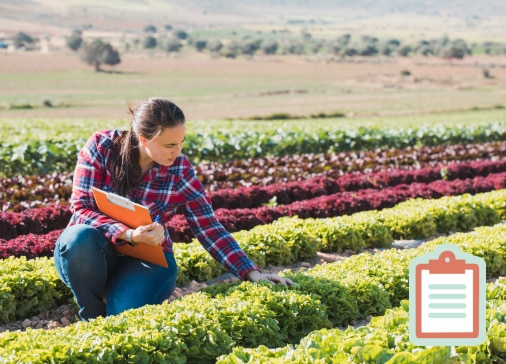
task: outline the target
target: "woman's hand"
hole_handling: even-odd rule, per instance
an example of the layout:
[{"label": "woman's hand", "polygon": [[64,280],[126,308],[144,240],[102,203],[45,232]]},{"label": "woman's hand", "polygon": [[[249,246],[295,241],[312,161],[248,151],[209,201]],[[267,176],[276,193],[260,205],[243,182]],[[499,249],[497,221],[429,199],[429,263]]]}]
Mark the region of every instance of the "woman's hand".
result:
[{"label": "woman's hand", "polygon": [[158,245],[162,243],[164,239],[164,235],[165,231],[163,226],[155,221],[154,223],[147,225],[139,226],[133,231],[131,239],[133,243],[138,244]]},{"label": "woman's hand", "polygon": [[246,279],[253,282],[258,282],[261,280],[266,280],[273,284],[278,283],[280,283],[286,286],[290,286],[294,284],[294,282],[289,279],[281,277],[278,275],[274,273],[262,273],[258,270],[255,270],[248,272],[245,276]]}]

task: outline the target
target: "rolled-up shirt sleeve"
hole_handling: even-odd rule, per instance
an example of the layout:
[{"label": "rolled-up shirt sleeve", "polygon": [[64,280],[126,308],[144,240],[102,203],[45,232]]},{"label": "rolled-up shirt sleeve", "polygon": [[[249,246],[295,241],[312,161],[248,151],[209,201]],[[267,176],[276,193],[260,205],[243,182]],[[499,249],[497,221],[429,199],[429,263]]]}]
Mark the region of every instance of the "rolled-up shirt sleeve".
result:
[{"label": "rolled-up shirt sleeve", "polygon": [[220,263],[228,270],[239,278],[244,280],[247,273],[253,270],[260,270],[257,266],[245,253],[231,235],[216,218],[210,201],[205,194],[205,191],[201,183],[195,175],[193,168],[190,167],[185,170],[183,177],[180,181],[178,187],[178,192],[185,196],[186,201],[183,206],[186,218],[195,236],[205,249],[209,252],[212,257]]}]

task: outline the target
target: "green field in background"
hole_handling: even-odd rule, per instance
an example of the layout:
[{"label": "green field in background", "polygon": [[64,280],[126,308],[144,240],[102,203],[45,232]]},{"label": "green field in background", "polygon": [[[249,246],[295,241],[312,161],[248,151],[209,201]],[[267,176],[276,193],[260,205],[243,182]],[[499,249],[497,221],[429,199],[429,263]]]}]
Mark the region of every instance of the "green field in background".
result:
[{"label": "green field in background", "polygon": [[[348,131],[363,127],[417,128],[424,125],[430,126],[443,125],[449,126],[456,125],[468,125],[473,126],[499,123],[506,124],[506,109],[461,112],[403,116],[350,118],[346,117],[340,118],[281,120],[216,120],[212,121],[204,120],[188,120],[187,125],[187,133],[213,133],[217,131],[222,131],[228,133],[241,133],[245,131],[255,131],[259,132],[276,129],[288,131],[300,130],[307,132],[320,129],[331,130],[344,130]],[[31,140],[69,140],[81,138],[88,138],[95,130],[116,128],[127,129],[130,121],[126,118],[122,120],[76,119],[55,118],[51,119],[19,119],[14,123],[9,119],[0,119],[0,143],[18,143]]]}]

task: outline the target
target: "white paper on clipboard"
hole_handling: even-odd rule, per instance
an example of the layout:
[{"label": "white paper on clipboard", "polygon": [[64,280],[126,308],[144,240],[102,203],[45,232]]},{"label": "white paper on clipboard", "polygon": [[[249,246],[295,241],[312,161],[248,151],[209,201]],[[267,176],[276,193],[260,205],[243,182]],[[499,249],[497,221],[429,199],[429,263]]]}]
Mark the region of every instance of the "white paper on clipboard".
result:
[{"label": "white paper on clipboard", "polygon": [[122,207],[128,209],[132,211],[135,211],[135,207],[133,202],[130,200],[122,196],[109,192],[108,194],[107,192],[107,197],[110,202],[120,207]]}]

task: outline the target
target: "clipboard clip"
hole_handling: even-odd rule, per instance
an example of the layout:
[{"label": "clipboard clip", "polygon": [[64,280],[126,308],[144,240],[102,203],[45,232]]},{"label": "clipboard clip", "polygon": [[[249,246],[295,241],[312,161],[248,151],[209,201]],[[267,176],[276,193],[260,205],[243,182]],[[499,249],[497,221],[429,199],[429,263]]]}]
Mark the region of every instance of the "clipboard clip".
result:
[{"label": "clipboard clip", "polygon": [[438,259],[430,260],[428,266],[431,274],[461,274],[465,273],[466,267],[466,261],[463,259],[456,259],[455,254],[451,251],[448,250],[441,252]]},{"label": "clipboard clip", "polygon": [[107,197],[108,201],[118,206],[128,209],[132,211],[135,211],[134,203],[128,199],[124,197],[117,194],[111,192],[107,192]]}]

